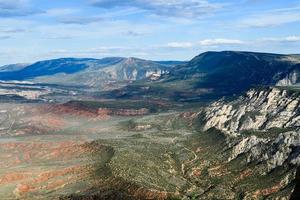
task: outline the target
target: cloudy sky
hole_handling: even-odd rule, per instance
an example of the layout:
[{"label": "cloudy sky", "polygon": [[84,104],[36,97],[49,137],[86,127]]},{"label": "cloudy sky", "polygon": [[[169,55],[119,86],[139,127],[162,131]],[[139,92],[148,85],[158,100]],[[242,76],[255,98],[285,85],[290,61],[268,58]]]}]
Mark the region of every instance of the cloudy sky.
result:
[{"label": "cloudy sky", "polygon": [[157,60],[187,60],[204,51],[237,50],[272,52],[279,53],[300,53],[300,0],[0,0],[0,64],[32,62],[39,60],[63,57],[92,57],[99,58],[109,56],[131,56]]}]

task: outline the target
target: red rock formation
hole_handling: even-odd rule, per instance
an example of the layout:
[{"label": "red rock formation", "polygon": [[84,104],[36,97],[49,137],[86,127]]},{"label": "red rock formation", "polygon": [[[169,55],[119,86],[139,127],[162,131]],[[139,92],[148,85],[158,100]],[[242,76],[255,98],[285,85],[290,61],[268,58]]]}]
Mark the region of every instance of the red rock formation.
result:
[{"label": "red rock formation", "polygon": [[64,104],[62,105],[54,105],[44,106],[41,110],[42,113],[51,113],[59,115],[63,114],[67,114],[71,115],[80,116],[91,118],[103,119],[107,119],[111,116],[115,115],[116,116],[136,116],[145,115],[150,113],[150,110],[146,108],[136,109],[116,109],[104,108],[106,107],[94,109],[86,107],[82,105],[72,104]]}]

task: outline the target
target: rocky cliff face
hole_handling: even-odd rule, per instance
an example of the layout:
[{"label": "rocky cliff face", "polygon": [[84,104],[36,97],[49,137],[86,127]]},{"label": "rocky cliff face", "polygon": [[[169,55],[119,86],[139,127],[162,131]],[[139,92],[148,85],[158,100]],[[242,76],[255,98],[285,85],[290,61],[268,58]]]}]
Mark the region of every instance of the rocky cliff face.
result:
[{"label": "rocky cliff face", "polygon": [[136,58],[127,58],[122,61],[116,64],[109,67],[106,67],[103,71],[111,80],[128,81],[140,80],[151,77],[154,73],[155,74],[161,75],[169,73],[170,67],[171,66],[164,65],[151,61],[144,60]]},{"label": "rocky cliff face", "polygon": [[280,86],[290,86],[294,85],[299,82],[300,76],[299,72],[294,71],[283,79],[278,82],[277,85]]},{"label": "rocky cliff face", "polygon": [[299,92],[295,91],[277,88],[266,88],[264,89],[252,89],[243,96],[234,101],[228,102],[221,100],[212,104],[198,113],[198,119],[201,120],[201,126],[204,131],[214,128],[219,130],[227,136],[228,140],[229,155],[228,162],[231,162],[241,156],[245,157],[247,163],[256,163],[265,165],[260,173],[266,174],[279,167],[284,167],[288,169],[294,168],[300,165],[300,96]]},{"label": "rocky cliff face", "polygon": [[290,128],[300,127],[300,95],[289,91],[276,88],[267,88],[269,89],[255,90],[251,90],[244,96],[235,101],[227,103],[223,101],[217,101],[199,113],[203,117],[200,119],[204,121],[203,129],[207,130],[211,128],[216,128],[229,135],[238,135],[241,131],[252,130],[262,131],[277,128],[285,129]]},{"label": "rocky cliff face", "polygon": [[241,139],[238,143],[233,146],[232,152],[229,161],[236,159],[240,155],[245,154],[247,158],[247,163],[258,161],[267,165],[266,172],[269,172],[277,167],[282,166],[285,164],[297,165],[298,167],[300,164],[300,130],[296,131],[291,131],[279,134],[277,138],[260,138],[256,136],[245,137]]},{"label": "rocky cliff face", "polygon": [[280,80],[277,84],[277,86],[291,86],[296,84],[300,82],[300,70],[298,69],[296,69],[294,70],[287,75],[284,79]]}]

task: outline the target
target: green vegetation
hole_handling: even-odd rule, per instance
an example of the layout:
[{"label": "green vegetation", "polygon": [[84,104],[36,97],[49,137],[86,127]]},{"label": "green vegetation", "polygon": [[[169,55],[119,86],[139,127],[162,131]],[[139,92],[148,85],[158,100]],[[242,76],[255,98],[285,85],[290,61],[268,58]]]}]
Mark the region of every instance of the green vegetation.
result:
[{"label": "green vegetation", "polygon": [[155,102],[138,100],[121,100],[117,101],[71,101],[66,104],[69,105],[75,105],[79,107],[84,107],[90,109],[96,110],[100,108],[115,109],[134,109],[136,110],[145,108],[150,110],[150,112],[155,112],[167,110],[170,106],[170,105],[166,104],[168,105],[160,104],[159,102]]},{"label": "green vegetation", "polygon": [[279,128],[275,127],[270,129],[269,129],[265,131],[249,130],[245,130],[241,132],[241,135],[244,136],[249,136],[254,135],[260,138],[276,138],[279,134],[287,132],[296,130],[298,128],[296,127]]}]

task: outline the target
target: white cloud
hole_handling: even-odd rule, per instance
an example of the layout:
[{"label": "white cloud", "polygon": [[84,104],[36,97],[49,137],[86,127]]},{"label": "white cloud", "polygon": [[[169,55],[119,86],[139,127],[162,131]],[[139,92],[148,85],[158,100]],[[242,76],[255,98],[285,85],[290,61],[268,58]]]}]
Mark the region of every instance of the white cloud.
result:
[{"label": "white cloud", "polygon": [[288,42],[300,42],[300,36],[289,36],[285,37],[276,37],[264,38],[260,41],[265,42],[277,42],[281,43]]},{"label": "white cloud", "polygon": [[[83,27],[83,23],[81,20],[77,21],[77,18],[71,19],[68,22],[68,18],[60,20],[64,20],[64,25],[63,23],[47,25],[39,25],[32,28],[31,31],[39,34],[43,38],[59,39],[68,38],[66,39],[74,38],[82,40],[93,40],[97,42],[101,39],[105,40],[106,38],[115,37],[126,39],[129,37],[135,38],[139,38],[144,35],[149,35],[156,32],[161,29],[162,25],[150,24],[135,24],[125,21],[117,21],[119,20],[110,21],[98,19],[94,19],[94,20],[87,18]],[[110,45],[120,44],[120,42],[110,41]],[[83,43],[82,46],[86,46]]]},{"label": "white cloud", "polygon": [[99,46],[101,47],[83,49],[81,50],[60,49],[59,49],[52,51],[41,56],[42,57],[49,57],[47,58],[56,57],[93,57],[97,58],[102,57],[108,57],[113,56],[120,57],[118,56],[136,57],[141,55],[145,55],[149,49],[145,48],[136,47],[116,46]]},{"label": "white cloud", "polygon": [[271,45],[275,43],[295,43],[300,42],[300,36],[295,35],[293,36],[279,37],[275,37],[261,38],[253,40],[251,42],[246,40],[232,39],[219,38],[215,39],[206,39],[195,42],[172,42],[168,43],[165,47],[177,49],[182,49],[197,48],[204,47],[202,48],[229,46],[243,46],[243,47],[260,45],[262,44],[267,45]]},{"label": "white cloud", "polygon": [[300,40],[300,36],[288,36],[290,37],[286,37],[285,40],[289,42],[299,42]]},{"label": "white cloud", "polygon": [[300,7],[296,7],[294,8],[287,8],[274,10],[263,12],[265,13],[251,15],[247,17],[247,18],[240,21],[240,25],[244,27],[259,27],[257,28],[266,27],[278,26],[289,23],[298,22],[300,21]]},{"label": "white cloud", "polygon": [[193,44],[190,42],[170,42],[172,43],[168,43],[167,46],[167,47],[172,48],[189,48],[193,47]]},{"label": "white cloud", "polygon": [[131,7],[138,8],[142,10],[150,12],[151,14],[167,16],[172,17],[180,17],[195,18],[205,15],[211,14],[223,7],[224,4],[216,3],[211,3],[206,0],[126,0],[128,1],[122,0],[90,0],[90,3],[94,6],[103,8],[108,9],[122,7]]},{"label": "white cloud", "polygon": [[44,14],[48,16],[65,16],[77,13],[79,12],[79,9],[67,8],[57,8],[53,9],[50,9],[46,10]]},{"label": "white cloud", "polygon": [[245,42],[240,40],[234,39],[230,39],[220,38],[218,39],[208,39],[202,40],[198,42],[201,46],[206,46],[223,45],[239,45],[245,43]]},{"label": "white cloud", "polygon": [[236,39],[232,39],[218,38],[216,39],[206,39],[196,42],[171,42],[166,45],[166,47],[170,48],[179,49],[184,49],[200,47],[206,47],[221,46],[240,45],[244,44],[247,42]]}]

